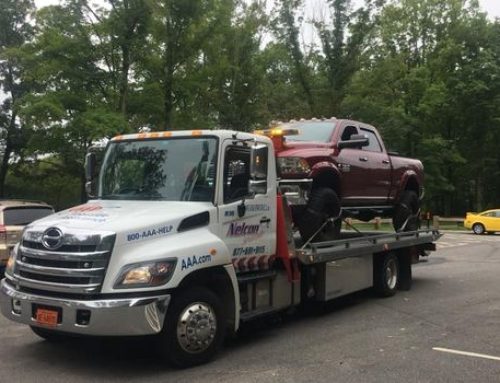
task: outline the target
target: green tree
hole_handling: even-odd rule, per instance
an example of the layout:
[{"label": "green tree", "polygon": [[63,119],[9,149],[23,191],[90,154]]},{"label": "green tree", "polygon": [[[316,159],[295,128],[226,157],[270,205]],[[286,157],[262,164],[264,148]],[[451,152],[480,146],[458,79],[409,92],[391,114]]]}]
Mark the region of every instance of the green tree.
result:
[{"label": "green tree", "polygon": [[28,132],[19,114],[18,105],[20,99],[30,91],[30,87],[22,78],[24,69],[17,58],[16,51],[32,37],[32,26],[29,22],[29,16],[34,10],[34,3],[30,0],[0,0],[0,119],[0,129],[2,150],[1,154],[0,175],[0,197],[4,197],[5,191],[4,187],[10,160],[13,154],[19,153],[26,144]]},{"label": "green tree", "polygon": [[26,123],[34,130],[29,145],[29,153],[59,153],[68,174],[81,177],[81,196],[85,198],[84,186],[83,161],[85,153],[95,140],[127,130],[127,121],[116,108],[109,90],[109,73],[101,66],[102,58],[98,49],[95,49],[85,17],[72,2],[65,6],[55,6],[44,8],[38,12],[36,37],[30,44],[26,44],[19,56],[25,68],[24,78],[32,84],[35,92],[25,95],[21,101],[21,113]]}]

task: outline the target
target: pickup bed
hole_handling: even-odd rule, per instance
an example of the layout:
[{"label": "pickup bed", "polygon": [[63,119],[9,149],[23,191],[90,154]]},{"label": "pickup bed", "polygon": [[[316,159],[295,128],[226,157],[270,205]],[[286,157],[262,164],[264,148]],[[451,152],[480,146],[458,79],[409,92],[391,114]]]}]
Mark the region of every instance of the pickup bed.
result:
[{"label": "pickup bed", "polygon": [[[337,236],[340,227],[338,217],[353,217],[366,221],[378,216],[392,218],[395,230],[400,231],[414,230],[418,228],[418,214],[423,191],[423,165],[419,160],[407,158],[387,152],[381,136],[373,126],[356,121],[331,118],[294,121],[276,124],[274,128],[264,132],[272,137],[276,147],[280,184],[293,206],[294,221],[298,223],[298,227],[304,240],[308,239],[325,240]],[[337,222],[330,226],[325,223],[329,218]]]}]

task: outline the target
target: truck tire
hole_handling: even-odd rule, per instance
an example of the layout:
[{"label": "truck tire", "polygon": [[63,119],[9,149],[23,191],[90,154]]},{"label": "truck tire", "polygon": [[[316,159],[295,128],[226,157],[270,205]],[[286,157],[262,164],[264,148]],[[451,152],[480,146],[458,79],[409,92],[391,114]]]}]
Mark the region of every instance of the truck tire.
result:
[{"label": "truck tire", "polygon": [[474,234],[480,235],[485,233],[485,228],[483,224],[479,223],[475,223],[472,227],[472,232],[473,230]]},{"label": "truck tire", "polygon": [[[303,211],[301,215],[297,220],[297,224],[301,237],[304,242],[308,241],[318,231],[328,218],[333,217],[338,217],[340,214],[340,202],[335,191],[327,187],[322,187],[311,190],[308,205]],[[335,239],[339,237],[341,225],[341,220],[337,219],[334,223],[330,223],[326,224],[323,230],[316,234],[312,241],[317,242]]]},{"label": "truck tire", "polygon": [[217,295],[207,288],[197,287],[192,287],[187,290],[181,291],[174,298],[168,309],[164,325],[159,337],[159,350],[169,363],[178,368],[184,368],[202,364],[211,360],[220,348],[223,342],[227,325],[221,301]]},{"label": "truck tire", "polygon": [[385,297],[389,297],[396,294],[399,283],[399,261],[397,256],[393,253],[387,253],[383,255],[374,255],[374,270],[373,268],[374,276],[374,289],[378,296]]},{"label": "truck tire", "polygon": [[34,326],[30,326],[31,329],[33,333],[40,337],[49,342],[62,342],[71,338],[77,337],[75,336],[55,330],[47,329],[39,327]]},{"label": "truck tire", "polygon": [[393,226],[396,232],[405,231],[413,231],[419,229],[419,222],[418,213],[420,206],[419,200],[417,194],[413,191],[408,190],[403,192],[398,203],[395,208],[393,215]]}]

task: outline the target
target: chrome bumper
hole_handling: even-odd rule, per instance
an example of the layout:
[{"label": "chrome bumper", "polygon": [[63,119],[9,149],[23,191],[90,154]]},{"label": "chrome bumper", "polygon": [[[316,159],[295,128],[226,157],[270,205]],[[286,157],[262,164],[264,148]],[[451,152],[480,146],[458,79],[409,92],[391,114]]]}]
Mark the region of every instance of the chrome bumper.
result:
[{"label": "chrome bumper", "polygon": [[[46,297],[18,291],[3,279],[0,286],[0,307],[3,315],[15,322],[71,333],[99,336],[121,336],[154,334],[161,331],[170,299],[170,295],[161,295],[149,297],[120,299],[84,300],[74,300],[59,298]],[[38,325],[34,317],[34,305],[48,306],[62,309],[62,317],[59,323],[54,327],[49,327]],[[91,314],[87,325],[77,324],[78,313],[83,311]]]}]

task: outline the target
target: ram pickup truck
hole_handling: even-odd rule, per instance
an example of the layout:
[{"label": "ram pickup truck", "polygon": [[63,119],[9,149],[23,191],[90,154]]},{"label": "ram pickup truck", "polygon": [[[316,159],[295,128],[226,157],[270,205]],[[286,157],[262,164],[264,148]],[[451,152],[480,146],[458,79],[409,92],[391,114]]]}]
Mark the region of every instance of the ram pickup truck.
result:
[{"label": "ram pickup truck", "polygon": [[[395,231],[409,231],[418,229],[418,216],[420,201],[423,196],[423,165],[419,160],[402,157],[387,151],[380,135],[373,126],[357,121],[331,118],[331,119],[292,120],[286,123],[275,123],[271,129],[259,132],[272,138],[277,151],[277,160],[280,179],[280,185],[293,205],[294,219],[304,240],[314,237],[321,239],[328,227],[324,225],[328,218],[352,217],[366,221],[378,216],[392,218]],[[338,235],[340,219],[332,227],[334,236]]]}]

